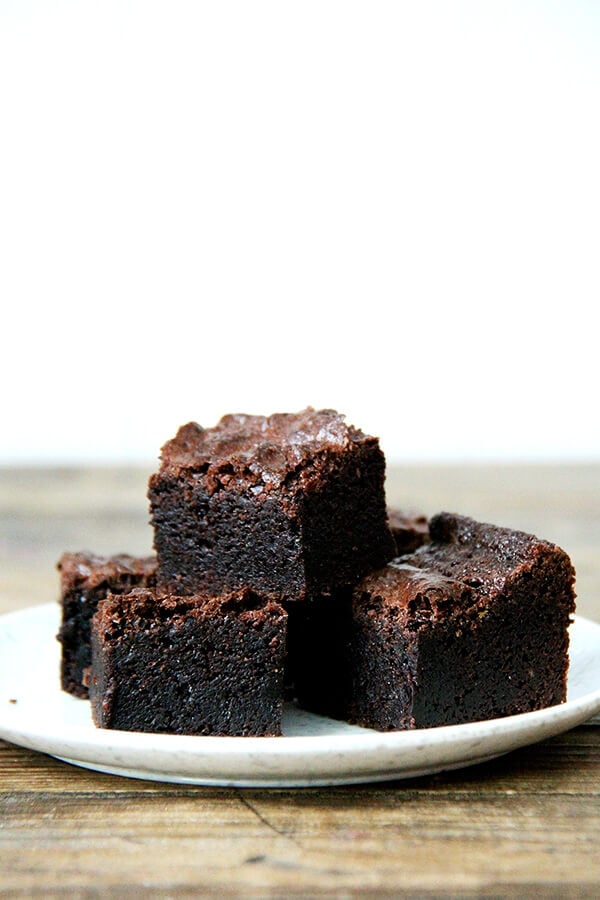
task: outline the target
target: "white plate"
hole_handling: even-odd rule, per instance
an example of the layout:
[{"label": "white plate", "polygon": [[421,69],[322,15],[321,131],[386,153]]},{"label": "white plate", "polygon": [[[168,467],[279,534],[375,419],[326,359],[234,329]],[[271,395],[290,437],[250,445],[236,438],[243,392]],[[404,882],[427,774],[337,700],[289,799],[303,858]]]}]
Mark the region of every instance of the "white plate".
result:
[{"label": "white plate", "polygon": [[64,693],[59,688],[59,646],[55,638],[59,621],[58,605],[50,604],[0,616],[0,738],[48,754],[79,766],[124,776],[190,784],[265,787],[328,785],[407,778],[475,764],[560,733],[582,723],[600,711],[600,625],[577,617],[571,628],[571,660],[567,703],[535,712],[483,722],[421,730],[380,733],[320,717],[289,707],[284,714],[284,737],[273,738],[213,737],[146,734],[95,729],[91,721],[89,704]]}]

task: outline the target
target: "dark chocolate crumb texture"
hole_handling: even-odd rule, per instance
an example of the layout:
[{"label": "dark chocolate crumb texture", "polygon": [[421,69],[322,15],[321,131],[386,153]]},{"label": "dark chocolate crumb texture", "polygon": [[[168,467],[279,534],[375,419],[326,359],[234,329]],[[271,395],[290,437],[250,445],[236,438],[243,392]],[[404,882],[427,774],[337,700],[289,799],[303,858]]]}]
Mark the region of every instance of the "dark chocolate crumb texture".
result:
[{"label": "dark chocolate crumb texture", "polygon": [[[518,531],[486,525],[461,516],[441,513],[430,522],[431,543],[362,579],[349,598],[340,595],[336,621],[332,621],[328,610],[316,603],[300,623],[312,648],[310,672],[301,672],[297,679],[299,701],[310,709],[380,730],[437,726],[500,717],[541,708],[565,701],[568,660],[568,627],[574,608],[574,571],[566,553],[554,545]],[[326,650],[342,641],[346,652]]]},{"label": "dark chocolate crumb texture", "polygon": [[100,601],[110,593],[117,594],[130,591],[133,587],[154,585],[156,577],[156,560],[154,556],[141,558],[128,555],[101,556],[86,552],[64,553],[57,566],[60,573],[60,601],[62,609],[61,627],[57,636],[62,646],[61,655],[61,685],[64,690],[76,696],[86,698],[88,694],[88,687],[83,683],[85,671],[91,664],[90,633],[90,623]]},{"label": "dark chocolate crumb texture", "polygon": [[271,416],[227,415],[213,428],[205,429],[194,423],[183,426],[163,448],[159,472],[150,478],[149,497],[158,560],[160,588],[185,595],[196,591],[217,593],[247,585],[278,600],[295,601],[330,593],[343,585],[353,584],[366,573],[382,565],[395,555],[395,546],[386,518],[384,490],[385,461],[377,439],[346,424],[343,417],[334,411],[308,409],[296,414],[276,414]]},{"label": "dark chocolate crumb texture", "polygon": [[281,734],[281,722],[287,615],[282,607],[246,588],[220,597],[210,598],[194,596],[176,597],[139,589],[126,595],[112,596],[100,603],[92,624],[92,662],[90,692],[94,722],[100,727],[132,731],[206,735],[261,736]]}]

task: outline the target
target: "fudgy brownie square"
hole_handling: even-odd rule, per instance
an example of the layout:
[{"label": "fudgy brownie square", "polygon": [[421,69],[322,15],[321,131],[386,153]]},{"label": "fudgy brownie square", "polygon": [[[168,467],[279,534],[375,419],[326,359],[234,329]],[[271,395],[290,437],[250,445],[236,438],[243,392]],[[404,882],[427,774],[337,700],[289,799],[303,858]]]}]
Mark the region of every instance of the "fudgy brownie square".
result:
[{"label": "fudgy brownie square", "polygon": [[278,600],[295,601],[330,593],[342,585],[354,583],[363,575],[394,557],[395,548],[386,517],[384,490],[385,460],[377,440],[348,425],[336,411],[307,409],[299,413],[265,416],[227,415],[213,428],[205,429],[194,423],[187,424],[163,447],[161,469],[149,479],[149,497],[159,568],[159,586],[176,594],[217,593],[247,585]]},{"label": "fudgy brownie square", "polygon": [[350,721],[381,730],[436,726],[508,716],[564,702],[568,664],[568,626],[575,607],[574,570],[566,553],[555,545],[521,532],[475,522],[465,517],[443,513],[430,521],[431,543],[363,579],[354,590],[349,627],[349,661],[346,686],[348,697],[347,717]]},{"label": "fudgy brownie square", "polygon": [[388,508],[388,521],[396,546],[396,555],[401,555],[413,552],[421,546],[429,541],[429,524],[427,518],[424,514],[395,508]]},{"label": "fudgy brownie square", "polygon": [[128,594],[110,597],[100,603],[92,625],[92,659],[90,694],[94,722],[98,727],[132,731],[208,735],[260,736],[280,734],[283,699],[283,676],[287,617],[282,607],[245,588],[221,597],[209,598],[195,596],[179,597],[138,589]]},{"label": "fudgy brownie square", "polygon": [[116,594],[127,592],[138,585],[150,587],[155,584],[156,570],[156,557],[137,558],[129,555],[101,556],[85,552],[63,554],[57,566],[60,573],[60,600],[62,608],[62,623],[57,637],[62,646],[61,657],[61,688],[77,697],[88,698],[88,687],[83,683],[84,673],[91,663],[90,632],[91,620],[99,603],[110,592]]}]

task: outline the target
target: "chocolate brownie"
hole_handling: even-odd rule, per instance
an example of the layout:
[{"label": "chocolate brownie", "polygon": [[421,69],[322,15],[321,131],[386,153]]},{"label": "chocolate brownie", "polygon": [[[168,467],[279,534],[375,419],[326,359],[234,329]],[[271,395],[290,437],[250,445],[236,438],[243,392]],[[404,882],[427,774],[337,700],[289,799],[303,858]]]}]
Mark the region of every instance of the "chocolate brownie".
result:
[{"label": "chocolate brownie", "polygon": [[187,424],[163,447],[160,471],[150,478],[149,495],[159,569],[159,586],[176,594],[219,593],[246,585],[277,600],[295,601],[331,593],[342,585],[354,583],[363,575],[394,557],[394,543],[386,519],[384,491],[385,460],[377,440],[348,425],[336,411],[307,409],[297,414],[276,414],[271,416],[227,415],[213,428],[205,429],[194,423]]},{"label": "chocolate brownie", "polygon": [[88,688],[83,683],[84,672],[91,662],[90,635],[90,623],[100,601],[110,592],[117,594],[130,591],[135,586],[151,586],[155,583],[156,567],[156,557],[137,558],[130,555],[100,556],[85,552],[63,554],[58,564],[60,575],[62,615],[62,624],[57,636],[62,645],[61,664],[61,688],[77,697],[88,697]]},{"label": "chocolate brownie", "polygon": [[429,541],[429,528],[428,519],[424,514],[406,511],[394,508],[388,508],[388,521],[396,546],[396,552],[398,556],[413,552],[421,546]]},{"label": "chocolate brownie", "polygon": [[285,651],[286,613],[280,605],[260,597],[248,588],[212,599],[189,595],[183,598],[140,589],[124,595],[110,597],[100,603],[92,625],[92,662],[90,692],[94,722],[99,727],[132,731],[214,735],[259,736],[280,734],[283,697],[283,670]]},{"label": "chocolate brownie", "polygon": [[348,696],[348,720],[380,730],[437,726],[506,716],[549,706],[565,701],[568,660],[568,627],[574,608],[574,571],[566,553],[558,547],[527,534],[476,522],[466,517],[443,513],[430,521],[431,543],[363,579],[354,591],[349,629],[349,662],[346,685]]}]

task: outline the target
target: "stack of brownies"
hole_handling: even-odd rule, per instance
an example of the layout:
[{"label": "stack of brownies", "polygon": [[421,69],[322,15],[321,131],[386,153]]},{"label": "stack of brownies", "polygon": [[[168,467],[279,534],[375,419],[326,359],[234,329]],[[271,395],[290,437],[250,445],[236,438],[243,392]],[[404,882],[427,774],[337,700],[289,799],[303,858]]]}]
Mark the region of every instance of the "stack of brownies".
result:
[{"label": "stack of brownies", "polygon": [[61,629],[63,689],[78,697],[90,696],[94,721],[99,727],[149,732],[228,735],[280,735],[283,700],[293,698],[302,708],[380,730],[438,726],[516,714],[565,701],[568,660],[568,625],[574,609],[574,570],[564,550],[524,533],[474,522],[466,517],[442,513],[430,520],[385,509],[385,460],[377,440],[348,425],[336,411],[307,409],[299,413],[262,416],[230,415],[208,430],[191,422],[163,447],[160,470],[149,479],[149,494],[156,558],[65,553],[60,562],[63,616]]}]

